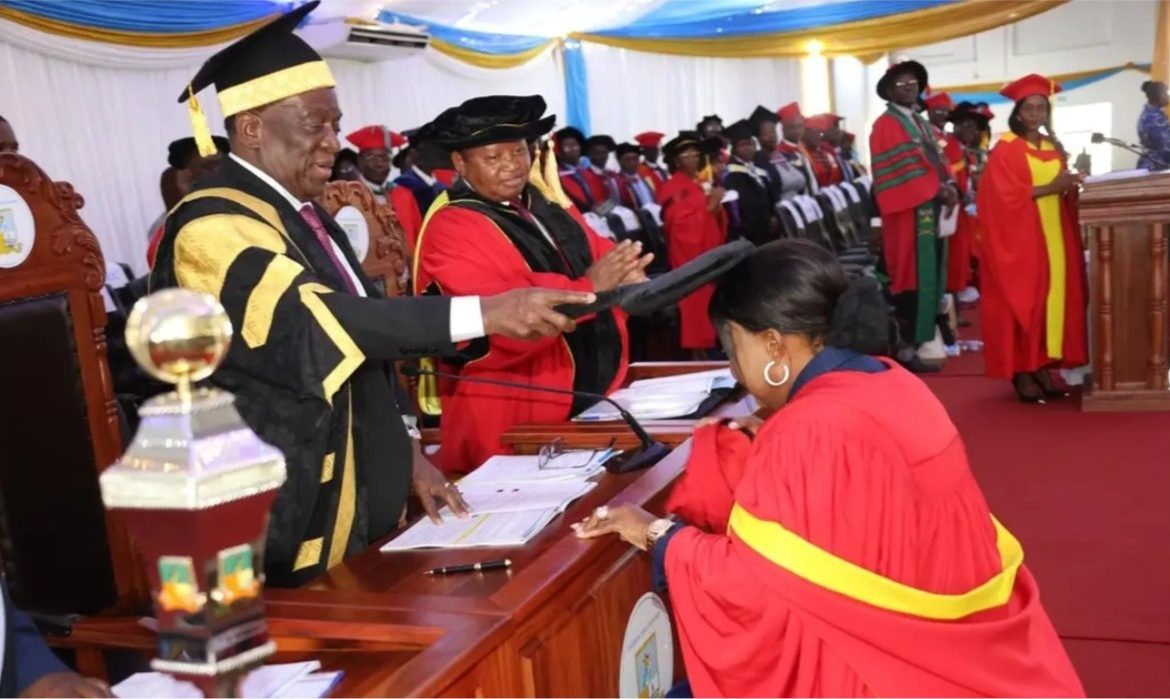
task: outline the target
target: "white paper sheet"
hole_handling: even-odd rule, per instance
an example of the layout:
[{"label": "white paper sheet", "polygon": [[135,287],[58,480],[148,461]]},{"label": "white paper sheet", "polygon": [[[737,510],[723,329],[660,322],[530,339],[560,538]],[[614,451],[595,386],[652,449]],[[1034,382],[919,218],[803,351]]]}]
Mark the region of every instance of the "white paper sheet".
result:
[{"label": "white paper sheet", "polygon": [[[342,676],[342,672],[318,673],[321,665],[317,660],[297,663],[266,665],[251,671],[241,684],[241,695],[249,699],[294,698],[315,699],[326,695]],[[132,699],[153,697],[171,699],[200,699],[204,696],[195,685],[189,682],[177,680],[169,674],[158,672],[144,672],[135,674],[111,688],[113,694],[124,699]]]},{"label": "white paper sheet", "polygon": [[[460,487],[460,492],[474,514],[478,515],[498,513],[520,512],[531,510],[554,510],[562,513],[571,503],[596,487],[595,481],[556,480],[546,481],[500,483],[493,486],[483,483]],[[453,516],[448,507],[440,511],[443,517]]]},{"label": "white paper sheet", "polygon": [[425,517],[379,549],[383,552],[436,548],[463,548],[520,546],[526,543],[559,514],[555,509],[520,512],[474,515],[467,519],[445,518],[442,524],[436,525]]},{"label": "white paper sheet", "polygon": [[555,464],[555,468],[540,468],[540,457],[536,455],[493,455],[477,469],[459,481],[460,489],[488,488],[503,483],[546,481],[584,481],[601,472],[606,461],[614,455],[615,450],[566,451],[549,462],[550,466]]}]

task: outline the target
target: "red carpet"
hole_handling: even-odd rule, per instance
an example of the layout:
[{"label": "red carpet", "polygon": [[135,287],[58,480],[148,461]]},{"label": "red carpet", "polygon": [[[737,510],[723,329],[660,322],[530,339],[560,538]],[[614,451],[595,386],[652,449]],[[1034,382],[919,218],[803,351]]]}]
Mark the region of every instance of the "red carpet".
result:
[{"label": "red carpet", "polygon": [[[996,515],[1023,542],[1026,563],[1039,580],[1043,600],[1091,696],[1170,696],[1170,413],[1082,413],[1075,398],[1040,406],[1018,403],[1008,382],[982,378],[982,355],[970,353],[949,361],[945,372],[925,378],[946,406],[964,438],[973,469]],[[965,329],[964,339],[977,336],[977,329]],[[978,313],[969,310],[965,314],[975,320]]]}]

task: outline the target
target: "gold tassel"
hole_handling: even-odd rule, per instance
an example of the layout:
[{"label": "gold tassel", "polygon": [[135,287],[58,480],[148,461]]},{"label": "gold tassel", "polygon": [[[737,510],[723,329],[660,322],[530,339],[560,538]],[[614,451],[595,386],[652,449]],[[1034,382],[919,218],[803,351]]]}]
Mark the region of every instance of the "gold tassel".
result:
[{"label": "gold tassel", "polygon": [[218,152],[211,135],[207,119],[190,85],[189,86],[188,111],[193,133],[199,153],[203,157],[208,157]]},{"label": "gold tassel", "polygon": [[570,200],[562,188],[555,154],[552,152],[551,141],[544,141],[541,146],[542,156],[544,160],[544,179],[546,186],[552,193],[551,199],[567,210],[573,206]]}]

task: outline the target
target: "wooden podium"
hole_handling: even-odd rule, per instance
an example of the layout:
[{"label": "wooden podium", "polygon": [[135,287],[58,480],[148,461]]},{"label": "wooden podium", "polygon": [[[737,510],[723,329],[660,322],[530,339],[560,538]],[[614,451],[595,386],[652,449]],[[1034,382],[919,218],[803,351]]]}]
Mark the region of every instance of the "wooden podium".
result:
[{"label": "wooden podium", "polygon": [[1083,398],[1084,411],[1170,411],[1167,352],[1167,236],[1170,223],[1170,173],[1134,178],[1097,182],[1087,185],[1080,197],[1080,221],[1088,240],[1090,305],[1089,334],[1092,380]]}]

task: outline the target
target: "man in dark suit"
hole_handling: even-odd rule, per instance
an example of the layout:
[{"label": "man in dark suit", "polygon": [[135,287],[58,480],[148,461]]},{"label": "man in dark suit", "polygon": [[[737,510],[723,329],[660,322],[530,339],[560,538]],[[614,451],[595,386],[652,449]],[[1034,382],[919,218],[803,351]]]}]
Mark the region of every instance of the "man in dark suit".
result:
[{"label": "man in dark suit", "polygon": [[233,151],[214,174],[202,179],[169,217],[151,277],[151,289],[179,286],[211,293],[223,304],[237,333],[228,356],[211,380],[234,394],[241,415],[263,440],[283,450],[289,472],[271,513],[265,557],[268,584],[295,585],[316,576],[397,528],[411,486],[433,516],[443,501],[459,513],[466,509],[456,489],[425,459],[409,435],[418,436],[394,370],[395,360],[451,354],[457,343],[495,334],[526,340],[573,330],[573,321],[553,309],[563,303],[590,303],[594,294],[526,288],[488,297],[385,298],[363,273],[344,232],[315,200],[325,190],[339,146],[340,112],[330,67],[292,30],[319,3],[311,1],[210,57],[179,100],[188,101],[197,138],[210,150],[207,125],[193,94],[214,83]]},{"label": "man in dark suit", "polygon": [[0,697],[112,697],[109,686],[102,681],[84,677],[71,671],[53,654],[30,618],[11,604],[5,584],[0,583],[0,594],[3,598],[1,625],[4,630],[2,649],[2,669],[0,673]]}]

